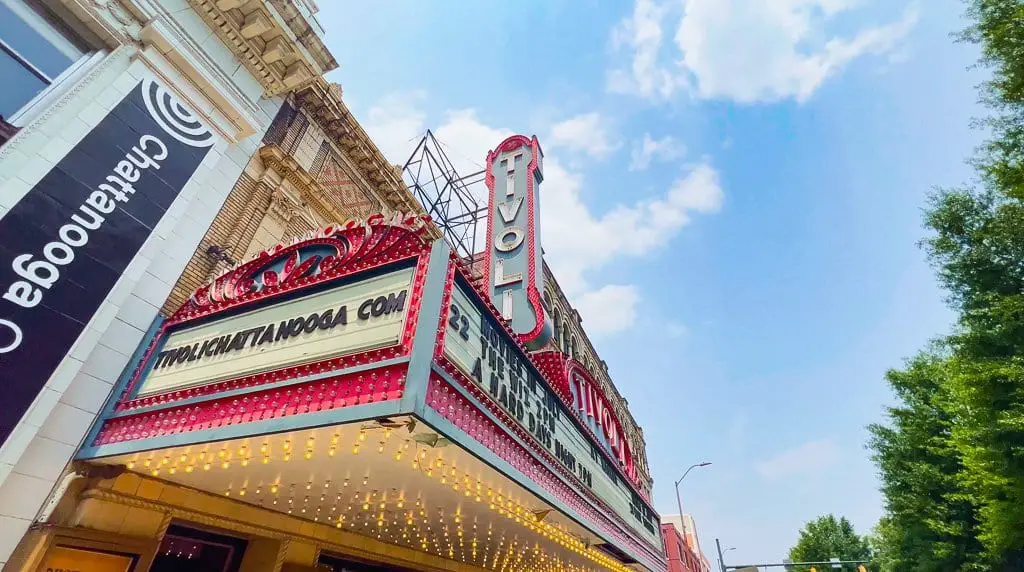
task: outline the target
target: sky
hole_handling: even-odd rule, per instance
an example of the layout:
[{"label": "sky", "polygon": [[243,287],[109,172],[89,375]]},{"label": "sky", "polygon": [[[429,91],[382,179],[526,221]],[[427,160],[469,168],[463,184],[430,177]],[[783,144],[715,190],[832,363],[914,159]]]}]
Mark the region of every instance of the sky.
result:
[{"label": "sky", "polygon": [[426,129],[433,130],[462,174],[481,168],[487,151],[511,133],[537,134],[546,154],[540,208],[545,256],[645,433],[654,481],[653,502],[662,515],[676,513],[673,483],[690,464],[709,460],[713,465],[691,472],[681,486],[682,504],[695,518],[703,548],[714,563],[714,538],[721,538],[727,563],[781,561],[807,521],[826,513],[847,516],[861,533],[868,533],[883,511],[865,425],[880,420],[892,396],[882,377],[934,337],[947,332],[952,318],[918,243],[925,235],[921,210],[932,187],[960,185],[972,179],[965,160],[982,138],[968,123],[983,112],[976,104],[976,49],[949,38],[964,25],[961,2],[900,0],[739,0],[483,2],[452,0],[441,3],[389,0],[366,3],[319,0],[328,44],[341,66],[327,77],[341,84],[348,106],[392,163],[403,164]]}]

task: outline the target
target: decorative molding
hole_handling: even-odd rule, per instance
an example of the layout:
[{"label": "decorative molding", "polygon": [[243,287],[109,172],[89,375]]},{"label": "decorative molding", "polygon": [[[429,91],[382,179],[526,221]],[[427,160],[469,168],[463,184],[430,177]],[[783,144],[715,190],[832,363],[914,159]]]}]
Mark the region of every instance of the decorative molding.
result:
[{"label": "decorative molding", "polygon": [[[190,4],[216,34],[233,52],[262,87],[267,97],[299,89],[317,80],[321,74],[337,67],[337,63],[316,33],[290,0],[280,0],[276,2],[243,3],[208,0],[188,0]],[[243,14],[241,10],[244,5],[255,9]]]},{"label": "decorative molding", "polygon": [[[196,290],[188,303],[175,313],[168,324],[175,324],[200,318],[242,305],[255,303],[269,297],[275,297],[296,289],[334,280],[385,264],[422,255],[429,250],[429,242],[422,236],[429,219],[419,216],[396,213],[388,216],[381,214],[373,215],[364,220],[351,220],[346,223],[332,225],[292,239],[291,243],[281,244],[261,252]],[[270,283],[265,283],[266,274],[257,274],[272,261],[286,259],[295,270],[287,273],[289,278],[276,278]],[[335,254],[327,257],[315,257],[300,261],[298,257],[301,250],[312,245],[333,247]]]},{"label": "decorative molding", "polygon": [[[258,153],[268,172],[272,172],[291,183],[300,194],[301,201],[306,202],[324,220],[330,222],[341,222],[349,219],[352,213],[358,216],[369,216],[368,212],[345,213],[338,203],[338,199],[325,187],[323,182],[319,181],[311,174],[293,157],[282,150],[278,145],[269,144],[260,149]],[[401,210],[396,207],[401,205],[387,204],[394,210]],[[315,227],[322,223],[311,221],[312,226]],[[422,208],[415,212],[422,214]]]},{"label": "decorative molding", "polygon": [[[353,116],[342,98],[342,90],[339,85],[330,83],[322,78],[318,78],[308,86],[296,92],[296,103],[324,132],[332,143],[338,146],[343,164],[354,172],[365,187],[371,190],[392,209],[407,212],[424,213],[422,207],[415,199],[402,179],[400,169],[390,163]],[[435,226],[430,229],[430,238],[441,238],[441,232]]]},{"label": "decorative molding", "polygon": [[276,188],[271,195],[271,201],[267,213],[268,214],[277,218],[283,222],[288,223],[296,213],[298,206],[288,194],[280,188]]},{"label": "decorative molding", "polygon": [[91,0],[92,5],[94,6],[107,17],[108,21],[111,20],[115,23],[115,29],[119,32],[123,39],[129,39],[137,42],[140,39],[139,34],[142,28],[142,24],[116,0]]},{"label": "decorative molding", "polygon": [[[140,51],[138,56],[154,74],[162,78],[171,87],[228,140],[238,142],[255,133],[263,122],[259,119],[261,112],[258,105],[249,99],[238,87],[180,28],[174,20],[168,17],[162,17],[148,22],[140,32],[140,37],[146,48]],[[176,69],[181,75],[175,74],[167,68]],[[189,85],[179,85],[184,78]]]}]

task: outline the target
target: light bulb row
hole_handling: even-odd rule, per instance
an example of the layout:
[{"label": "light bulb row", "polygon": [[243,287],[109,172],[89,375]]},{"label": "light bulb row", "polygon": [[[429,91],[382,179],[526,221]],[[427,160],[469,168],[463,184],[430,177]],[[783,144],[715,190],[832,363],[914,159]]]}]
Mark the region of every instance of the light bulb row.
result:
[{"label": "light bulb row", "polygon": [[[349,486],[349,477],[332,491],[331,480],[317,486],[319,501],[311,504],[309,493],[298,504],[294,495],[295,484],[290,485],[285,496],[279,479],[250,488],[247,480],[234,492],[230,487],[223,492],[227,496],[311,520],[349,529],[393,543],[428,551],[442,557],[477,563],[495,570],[590,570],[590,566],[578,566],[557,556],[550,556],[535,544],[532,550],[516,550],[505,555],[491,550],[493,535],[490,523],[484,540],[476,533],[477,525],[474,518],[473,533],[468,536],[462,525],[464,518],[459,507],[449,518],[452,528],[444,521],[444,510],[437,510],[440,528],[430,529],[427,509],[419,497],[412,510],[404,510],[407,500],[402,492],[368,491]],[[446,486],[473,503],[486,506],[492,513],[568,550],[603,569],[619,572],[630,572],[629,568],[587,545],[558,524],[543,521],[529,508],[509,495],[484,485],[482,479],[458,468],[454,459],[446,462],[439,450],[432,459],[425,446],[406,438],[395,447],[389,447],[393,429],[383,428],[376,443],[377,454],[382,455],[390,448],[394,461]],[[153,454],[146,458],[137,457],[125,464],[130,469],[140,468],[154,477],[164,471],[173,476],[179,469],[189,474],[197,470],[229,469],[235,464],[244,468],[256,459],[265,465],[274,461],[289,462],[296,455],[308,460],[314,458],[318,452],[316,435],[310,435],[295,446],[291,437],[284,440],[275,452],[269,440],[254,448],[244,442],[236,448],[225,445],[218,450],[208,447],[193,454],[187,449],[179,454],[167,453],[161,457]],[[364,427],[354,439],[351,453],[358,456],[370,437]],[[327,441],[327,457],[335,457],[340,449],[340,434],[336,431]],[[303,485],[309,492],[315,484],[310,480]],[[361,480],[364,488],[369,480],[368,472]]]}]

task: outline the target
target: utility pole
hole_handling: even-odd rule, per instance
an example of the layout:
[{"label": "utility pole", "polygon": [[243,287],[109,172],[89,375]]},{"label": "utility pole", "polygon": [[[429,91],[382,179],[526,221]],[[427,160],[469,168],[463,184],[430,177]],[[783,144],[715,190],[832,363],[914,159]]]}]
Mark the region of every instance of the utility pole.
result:
[{"label": "utility pole", "polygon": [[716,548],[718,553],[720,568],[720,572],[726,572],[726,569],[723,557],[720,541],[717,537],[715,540],[716,544]]}]

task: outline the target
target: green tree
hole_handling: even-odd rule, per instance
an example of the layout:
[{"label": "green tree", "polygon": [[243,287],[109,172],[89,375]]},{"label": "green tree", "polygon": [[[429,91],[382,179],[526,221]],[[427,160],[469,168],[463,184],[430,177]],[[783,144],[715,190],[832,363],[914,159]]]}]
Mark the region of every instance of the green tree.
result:
[{"label": "green tree", "polygon": [[[798,542],[789,550],[789,558],[796,562],[809,562],[826,561],[836,556],[842,560],[867,560],[870,556],[870,549],[866,539],[856,534],[851,524],[845,517],[837,518],[833,515],[829,514],[808,522],[800,532]],[[857,566],[847,566],[843,570],[855,570]],[[809,570],[809,567],[798,567],[794,570]]]},{"label": "green tree", "polygon": [[977,507],[978,533],[988,565],[995,569],[1024,569],[1024,201],[1024,25],[1024,3],[1020,0],[971,0],[968,5],[973,24],[963,33],[963,39],[981,46],[982,64],[992,71],[992,79],[982,86],[982,98],[992,113],[982,124],[992,131],[974,162],[980,181],[973,187],[940,191],[934,196],[925,221],[935,234],[927,241],[927,250],[960,315],[958,330],[948,339],[954,355],[949,364],[948,390],[951,396],[952,438],[964,469],[959,478]]},{"label": "green tree", "polygon": [[948,348],[936,343],[932,348],[909,361],[903,370],[889,370],[886,377],[900,403],[887,409],[888,425],[875,424],[869,427],[872,437],[870,444],[880,473],[887,514],[876,528],[873,544],[877,571],[914,570],[936,572],[983,569],[978,563],[982,549],[977,539],[976,508],[959,476],[964,468],[953,438],[952,396],[949,387],[951,357]]},{"label": "green tree", "polygon": [[991,134],[972,162],[979,178],[972,186],[937,191],[927,208],[926,225],[933,234],[923,243],[959,317],[955,332],[944,340],[940,351],[920,355],[902,370],[888,374],[900,404],[889,410],[890,423],[872,427],[872,445],[880,469],[887,510],[876,537],[882,565],[927,570],[1024,570],[1024,0],[966,0],[971,23],[960,38],[981,48],[981,65],[992,72],[991,80],[981,85],[981,97],[990,115],[977,123]]}]

